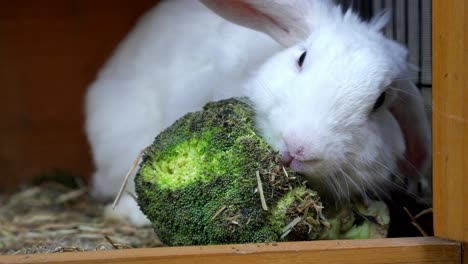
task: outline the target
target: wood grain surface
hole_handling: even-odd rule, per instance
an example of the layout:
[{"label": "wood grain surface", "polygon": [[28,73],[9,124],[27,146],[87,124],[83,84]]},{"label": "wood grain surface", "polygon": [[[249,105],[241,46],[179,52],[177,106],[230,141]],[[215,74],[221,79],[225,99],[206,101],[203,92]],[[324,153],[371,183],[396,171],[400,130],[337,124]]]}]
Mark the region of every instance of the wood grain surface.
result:
[{"label": "wood grain surface", "polygon": [[143,264],[154,263],[163,264],[167,263],[186,264],[237,264],[241,263],[264,264],[315,263],[340,264],[345,263],[354,264],[374,263],[372,264],[389,263],[461,263],[460,243],[447,241],[436,238],[427,237],[425,238],[406,238],[367,240],[350,240],[276,243],[270,244],[253,244],[192,247],[167,247],[147,249],[135,249],[93,252],[57,253],[30,255],[8,256],[0,257],[0,263],[48,263],[52,264],[65,263],[75,264],[112,263],[123,263]]},{"label": "wood grain surface", "polygon": [[[435,0],[433,4],[433,129],[434,138],[433,142],[434,150],[434,213],[435,235],[441,237],[465,242],[466,247],[468,240],[468,65],[468,13],[467,0],[455,0],[451,1]],[[468,258],[464,258],[464,263],[468,263]]]}]

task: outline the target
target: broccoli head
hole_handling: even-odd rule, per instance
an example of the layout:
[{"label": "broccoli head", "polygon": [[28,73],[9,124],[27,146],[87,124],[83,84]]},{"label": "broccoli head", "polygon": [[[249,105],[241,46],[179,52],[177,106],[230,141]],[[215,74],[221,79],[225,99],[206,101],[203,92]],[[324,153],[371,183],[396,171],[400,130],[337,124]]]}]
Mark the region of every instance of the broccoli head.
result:
[{"label": "broccoli head", "polygon": [[252,108],[246,100],[234,98],[206,104],[202,111],[187,114],[157,136],[151,146],[146,150],[135,179],[135,186],[140,207],[153,224],[154,229],[162,242],[168,245],[196,245],[267,242],[278,241],[346,238],[359,237],[377,237],[373,234],[382,234],[386,231],[375,232],[375,221],[371,221],[369,216],[361,214],[351,207],[347,207],[334,219],[326,220],[322,213],[322,205],[316,192],[306,186],[303,178],[282,166],[280,156],[255,133]]},{"label": "broccoli head", "polygon": [[231,99],[209,103],[201,111],[187,114],[157,136],[153,144],[147,150],[135,179],[138,202],[142,210],[152,222],[156,233],[166,245],[196,245],[234,243],[265,242],[287,240],[307,240],[316,236],[322,230],[324,218],[320,213],[321,207],[317,193],[305,187],[303,178],[281,167],[280,156],[255,133],[252,110],[248,104],[238,99]]}]

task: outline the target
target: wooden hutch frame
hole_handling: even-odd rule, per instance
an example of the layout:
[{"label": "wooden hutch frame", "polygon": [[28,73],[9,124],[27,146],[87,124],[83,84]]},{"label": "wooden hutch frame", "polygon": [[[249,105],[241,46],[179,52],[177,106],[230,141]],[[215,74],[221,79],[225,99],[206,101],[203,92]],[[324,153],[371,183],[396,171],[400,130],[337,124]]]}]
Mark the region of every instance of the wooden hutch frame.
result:
[{"label": "wooden hutch frame", "polygon": [[434,217],[435,237],[385,239],[371,240],[351,240],[296,242],[261,244],[157,248],[145,249],[135,249],[108,251],[6,256],[0,256],[0,263],[142,263],[192,263],[266,263],[270,264],[281,263],[460,263],[468,263],[468,258],[463,258],[463,246],[468,244],[468,87],[468,68],[466,64],[468,57],[468,2],[464,0],[433,0],[433,99]]}]

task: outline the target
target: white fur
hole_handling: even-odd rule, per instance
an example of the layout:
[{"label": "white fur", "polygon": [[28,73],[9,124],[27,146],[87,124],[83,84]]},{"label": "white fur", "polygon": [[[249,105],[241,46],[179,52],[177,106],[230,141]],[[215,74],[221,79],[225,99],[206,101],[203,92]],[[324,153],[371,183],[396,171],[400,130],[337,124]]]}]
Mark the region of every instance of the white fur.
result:
[{"label": "white fur", "polygon": [[[115,195],[128,168],[139,151],[150,144],[159,132],[187,112],[198,110],[207,102],[236,96],[249,96],[257,110],[257,128],[266,141],[283,154],[294,158],[290,166],[313,179],[318,178],[327,183],[338,199],[342,200],[368,189],[379,192],[383,191],[389,183],[389,172],[397,172],[397,164],[405,151],[405,142],[399,125],[388,107],[397,100],[399,89],[389,89],[394,80],[406,76],[406,50],[378,32],[386,18],[378,19],[369,24],[361,22],[353,12],[342,13],[340,8],[325,0],[274,0],[265,5],[264,1],[246,0],[247,6],[269,16],[258,19],[253,15],[233,13],[246,8],[243,1],[220,2],[204,0],[205,4],[218,13],[241,25],[263,31],[287,47],[283,48],[266,35],[228,22],[198,2],[193,1],[173,0],[165,1],[147,13],[118,48],[90,88],[86,98],[86,128],[97,170],[93,177],[93,189],[96,196],[107,198]],[[375,100],[385,89],[388,93],[386,103],[376,113],[370,113]],[[141,214],[136,206],[130,206],[121,212],[133,216],[132,223],[143,223]],[[303,67],[299,69],[297,59],[305,49],[307,54]],[[238,8],[228,8],[232,4]]]}]

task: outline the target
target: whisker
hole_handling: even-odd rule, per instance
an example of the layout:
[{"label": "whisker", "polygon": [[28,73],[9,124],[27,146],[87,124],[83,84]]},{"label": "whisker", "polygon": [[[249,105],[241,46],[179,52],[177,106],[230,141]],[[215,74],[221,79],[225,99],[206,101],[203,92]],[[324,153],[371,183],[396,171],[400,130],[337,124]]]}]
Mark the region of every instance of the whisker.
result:
[{"label": "whisker", "polygon": [[415,82],[419,81],[418,77],[407,77],[403,78],[398,78],[392,80],[394,81],[408,81]]},{"label": "whisker", "polygon": [[267,91],[267,94],[271,97],[275,96],[274,95],[274,94],[263,79],[264,78],[259,78],[258,81],[260,87],[266,91]]},{"label": "whisker", "polygon": [[[330,172],[332,175],[331,177],[335,178],[335,182],[339,182],[338,183],[342,192],[340,194],[340,201],[346,200],[349,201],[350,193],[350,191],[348,183],[346,179],[339,173],[340,167],[340,166],[334,163],[332,163],[330,167]],[[339,184],[340,180],[339,178],[341,175],[343,179],[345,184],[344,185],[340,183]]]},{"label": "whisker", "polygon": [[337,167],[333,164],[326,169],[326,171],[331,172],[325,177],[323,177],[325,181],[328,186],[328,188],[331,192],[336,207],[338,207],[344,200],[344,194],[343,187],[339,180],[335,170],[334,167]]},{"label": "whisker", "polygon": [[421,97],[421,95],[419,94],[415,94],[402,88],[398,88],[394,86],[389,86],[388,88],[392,90],[404,93],[410,96],[417,97]]},{"label": "whisker", "polygon": [[[391,180],[389,177],[381,177],[381,181],[382,180],[388,184],[388,186],[395,188],[401,191],[406,193],[412,197],[418,200],[421,200],[421,197],[411,191],[410,191]],[[383,192],[388,199],[388,200],[392,200],[389,198],[391,198],[388,192]],[[369,164],[363,163],[365,165],[370,167],[368,168],[374,169],[374,167]],[[385,168],[387,168],[381,164],[382,163],[376,163]],[[428,204],[424,202],[426,205]],[[371,184],[374,185],[376,184]]]},{"label": "whisker", "polygon": [[330,185],[333,189],[333,193],[335,198],[335,200],[339,201],[341,198],[341,193],[338,188],[340,188],[340,184],[336,181],[336,179],[334,175],[327,175],[330,177],[325,177],[330,180]]},{"label": "whisker", "polygon": [[[365,182],[368,187],[366,190],[371,191],[373,195],[382,200],[381,195],[383,195],[387,196],[388,195],[386,191],[382,187],[378,185],[378,183],[370,181],[367,177],[360,177],[361,180],[365,181]],[[366,161],[362,160],[359,162],[373,170],[374,170],[376,176],[379,177],[380,175],[373,166]],[[348,163],[355,171],[359,172],[360,170],[357,169],[352,163],[353,162],[348,162]],[[362,174],[362,169],[361,172]]]},{"label": "whisker", "polygon": [[370,193],[371,195],[371,197],[378,198],[376,199],[382,200],[381,194],[382,196],[383,194],[386,198],[387,196],[387,191],[385,190],[378,184],[377,183],[370,180],[366,177],[363,177],[364,181],[366,182],[368,186],[366,189],[366,193]]},{"label": "whisker", "polygon": [[346,188],[346,192],[347,196],[346,196],[348,201],[350,201],[350,189],[348,183],[348,178],[346,174],[342,172],[341,174],[343,177],[343,179],[345,183]]},{"label": "whisker", "polygon": [[[410,168],[413,168],[419,177],[423,178],[424,176],[409,160],[403,156],[402,159],[410,166],[412,167]],[[392,152],[395,153],[397,152]]]},{"label": "whisker", "polygon": [[353,178],[347,173],[342,169],[341,168],[339,169],[342,174],[353,184],[358,192],[362,195],[364,192],[364,188],[363,186],[359,186]]}]

